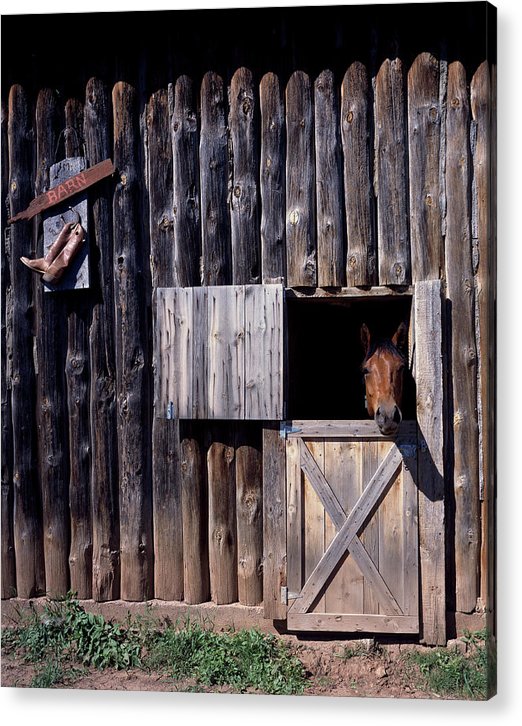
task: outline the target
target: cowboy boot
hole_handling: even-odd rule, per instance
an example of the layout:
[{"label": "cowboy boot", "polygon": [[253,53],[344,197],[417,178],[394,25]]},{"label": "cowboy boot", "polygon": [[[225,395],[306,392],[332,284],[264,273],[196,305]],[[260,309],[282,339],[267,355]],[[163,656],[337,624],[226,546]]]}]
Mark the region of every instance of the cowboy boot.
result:
[{"label": "cowboy boot", "polygon": [[63,248],[47,268],[43,276],[43,281],[47,283],[56,284],[60,279],[72,260],[75,256],[80,248],[85,238],[85,231],[79,222],[78,224],[71,225],[73,228],[70,234],[69,239]]},{"label": "cowboy boot", "polygon": [[75,226],[75,223],[65,223],[64,226],[44,257],[32,260],[24,256],[20,258],[21,262],[28,267],[35,273],[44,274],[48,269],[50,265],[55,259],[68,242],[72,231]]}]

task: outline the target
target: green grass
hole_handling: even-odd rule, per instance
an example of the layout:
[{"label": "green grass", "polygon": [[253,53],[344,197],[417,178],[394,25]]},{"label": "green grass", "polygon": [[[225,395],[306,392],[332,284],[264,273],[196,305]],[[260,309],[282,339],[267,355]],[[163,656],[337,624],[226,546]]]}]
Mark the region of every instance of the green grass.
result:
[{"label": "green grass", "polygon": [[195,681],[197,687],[227,686],[238,693],[250,690],[273,694],[297,694],[303,692],[306,681],[304,666],[282,639],[253,629],[223,632],[216,632],[210,627],[189,620],[173,625],[161,625],[150,618],[129,619],[124,626],[107,621],[101,616],[87,612],[70,593],[65,599],[48,601],[41,613],[33,611],[22,614],[16,627],[4,630],[2,634],[2,648],[6,654],[13,653],[35,666],[35,675],[31,684],[35,687],[49,687],[71,681],[80,671],[78,667],[114,668],[121,669],[133,667],[158,671],[177,681],[188,679]]},{"label": "green grass", "polygon": [[413,652],[408,655],[408,661],[416,666],[420,675],[422,686],[431,691],[442,696],[464,699],[482,700],[489,697],[493,691],[495,675],[495,659],[488,633],[484,630],[473,633],[467,633],[464,638],[468,645],[468,653],[464,654],[449,648],[437,648],[424,652]]}]

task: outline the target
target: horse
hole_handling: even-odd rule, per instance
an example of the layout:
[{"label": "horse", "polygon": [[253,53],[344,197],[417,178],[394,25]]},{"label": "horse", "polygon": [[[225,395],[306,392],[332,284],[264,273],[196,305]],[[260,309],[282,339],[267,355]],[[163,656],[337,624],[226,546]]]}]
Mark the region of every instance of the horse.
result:
[{"label": "horse", "polygon": [[389,436],[396,433],[402,420],[401,408],[403,395],[404,381],[404,374],[407,364],[405,349],[407,341],[407,327],[402,321],[393,336],[389,338],[373,338],[366,324],[361,325],[361,340],[364,352],[364,358],[361,367],[364,378],[366,397],[366,408],[369,416],[373,417],[382,434]]}]

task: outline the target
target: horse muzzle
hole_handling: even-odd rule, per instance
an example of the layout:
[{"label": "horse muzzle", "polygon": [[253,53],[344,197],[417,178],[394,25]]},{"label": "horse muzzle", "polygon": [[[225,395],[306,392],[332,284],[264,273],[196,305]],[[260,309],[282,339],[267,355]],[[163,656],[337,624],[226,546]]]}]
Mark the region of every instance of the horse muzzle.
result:
[{"label": "horse muzzle", "polygon": [[402,419],[402,414],[397,404],[390,407],[379,406],[376,411],[374,418],[382,434],[388,436],[393,435],[397,432]]}]

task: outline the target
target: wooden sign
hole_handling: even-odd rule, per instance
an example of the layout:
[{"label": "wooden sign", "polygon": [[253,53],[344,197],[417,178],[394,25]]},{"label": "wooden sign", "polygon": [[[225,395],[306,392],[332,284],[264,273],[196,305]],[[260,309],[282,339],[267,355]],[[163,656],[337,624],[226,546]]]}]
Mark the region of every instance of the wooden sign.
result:
[{"label": "wooden sign", "polygon": [[[50,212],[45,213],[43,219],[44,245],[44,256],[48,252],[63,227],[64,222],[76,222],[76,215],[79,215],[82,226],[86,232],[86,239],[57,284],[44,283],[44,290],[47,292],[77,289],[84,289],[89,287],[89,275],[88,252],[89,245],[88,224],[88,212],[87,191],[85,187],[79,189],[73,205],[63,201],[64,197],[60,196],[60,203]],[[69,157],[51,166],[49,173],[49,183],[54,185],[51,191],[60,189],[73,179],[80,179],[85,172],[85,157]]]},{"label": "wooden sign", "polygon": [[30,219],[45,210],[68,199],[91,186],[97,182],[113,174],[115,170],[113,163],[109,158],[62,181],[43,194],[33,199],[27,208],[8,220],[8,224],[23,219]]}]

